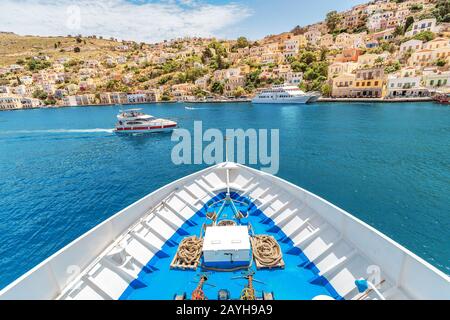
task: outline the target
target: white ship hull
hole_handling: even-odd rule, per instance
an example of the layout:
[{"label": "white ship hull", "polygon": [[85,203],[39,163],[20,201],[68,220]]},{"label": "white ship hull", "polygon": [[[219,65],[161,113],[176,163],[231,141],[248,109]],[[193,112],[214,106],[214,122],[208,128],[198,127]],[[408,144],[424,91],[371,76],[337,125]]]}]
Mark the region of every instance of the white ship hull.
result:
[{"label": "white ship hull", "polygon": [[[300,250],[319,269],[320,275],[326,278],[340,296],[347,299],[450,299],[450,278],[442,272],[368,225],[321,198],[284,180],[238,164],[224,163],[201,171],[169,184],[123,210],[99,225],[31,270],[0,292],[0,299],[117,299],[137,277],[148,261],[155,257],[166,241],[172,237],[182,225],[191,219],[201,207],[219,193],[231,191],[250,198],[260,211],[275,223],[292,241],[295,250]],[[361,294],[355,286],[355,281],[377,270],[379,287]]]},{"label": "white ship hull", "polygon": [[252,103],[257,104],[307,104],[309,101],[311,97],[309,96],[301,96],[297,97],[288,98],[270,99],[264,99],[256,98],[252,100]]},{"label": "white ship hull", "polygon": [[142,134],[153,133],[164,133],[171,132],[177,128],[177,124],[172,124],[170,125],[158,125],[152,126],[130,127],[116,127],[115,132],[119,134],[134,134],[138,133]]},{"label": "white ship hull", "polygon": [[176,122],[164,119],[157,119],[152,116],[140,112],[141,109],[132,109],[128,110],[122,111],[117,117],[119,121],[116,126],[114,132],[121,134],[138,134],[155,133],[159,133],[170,132],[177,128],[178,124]]}]

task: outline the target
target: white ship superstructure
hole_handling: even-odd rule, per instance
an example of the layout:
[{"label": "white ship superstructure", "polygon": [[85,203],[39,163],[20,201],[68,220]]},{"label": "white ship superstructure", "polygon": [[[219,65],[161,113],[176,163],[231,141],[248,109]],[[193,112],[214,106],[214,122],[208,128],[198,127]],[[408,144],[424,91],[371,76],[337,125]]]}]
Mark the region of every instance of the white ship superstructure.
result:
[{"label": "white ship superstructure", "polygon": [[261,90],[252,101],[252,103],[259,104],[304,104],[316,102],[320,96],[320,94],[316,92],[306,93],[299,89],[298,87],[289,85],[275,85],[270,88]]},{"label": "white ship superstructure", "polygon": [[117,117],[118,121],[116,125],[115,132],[118,133],[151,133],[168,132],[172,131],[177,128],[177,123],[173,121],[165,119],[159,119],[141,112],[142,109],[131,109],[127,110],[121,111]]}]

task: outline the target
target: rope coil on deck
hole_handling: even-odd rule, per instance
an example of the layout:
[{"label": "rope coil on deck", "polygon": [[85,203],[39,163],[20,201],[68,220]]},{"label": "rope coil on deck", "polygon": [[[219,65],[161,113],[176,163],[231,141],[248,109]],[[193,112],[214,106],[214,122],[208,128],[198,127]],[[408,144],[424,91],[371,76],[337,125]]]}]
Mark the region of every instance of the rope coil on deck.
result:
[{"label": "rope coil on deck", "polygon": [[217,225],[218,226],[237,226],[237,223],[235,221],[229,220],[224,220],[220,221]]},{"label": "rope coil on deck", "polygon": [[252,246],[253,254],[258,268],[280,268],[284,267],[283,255],[280,247],[277,241],[272,236],[262,235],[258,235],[250,238]]},{"label": "rope coil on deck", "polygon": [[196,269],[198,265],[202,253],[203,239],[194,236],[187,238],[183,239],[179,246],[178,250],[171,265],[171,268],[186,269]]}]

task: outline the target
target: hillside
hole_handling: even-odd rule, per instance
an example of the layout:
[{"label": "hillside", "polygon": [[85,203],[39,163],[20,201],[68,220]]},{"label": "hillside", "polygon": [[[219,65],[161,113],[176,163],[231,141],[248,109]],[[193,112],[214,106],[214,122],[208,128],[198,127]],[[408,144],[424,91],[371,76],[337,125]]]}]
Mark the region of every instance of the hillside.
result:
[{"label": "hillside", "polygon": [[[248,40],[244,37],[230,41],[195,38],[176,39],[155,44],[116,41],[95,36],[39,37],[0,33],[0,93],[38,98],[45,104],[63,104],[124,103],[137,100],[155,99],[184,101],[207,98],[240,97],[254,95],[258,89],[284,83],[297,86],[306,91],[321,91],[324,96],[341,97],[354,97],[368,94],[383,97],[389,94],[387,87],[391,78],[402,79],[402,86],[415,86],[411,92],[400,94],[428,95],[437,90],[436,83],[446,91],[450,79],[446,78],[450,63],[450,2],[443,0],[380,0],[356,6],[344,12],[330,11],[323,21],[309,26],[297,26],[292,31],[266,37],[254,42]],[[358,82],[356,69],[381,68],[381,74],[376,88],[372,86],[363,89],[354,87]],[[106,93],[124,93],[113,97],[101,97]],[[126,96],[132,93],[142,94],[139,98]],[[341,90],[341,85],[351,84]]]},{"label": "hillside", "polygon": [[[100,58],[109,53],[118,43],[114,41],[89,38],[82,38],[81,42],[77,42],[78,37],[50,37],[28,36],[21,36],[10,33],[0,33],[0,65],[5,66],[11,64],[17,63],[17,61],[24,60],[30,57],[43,55],[47,55],[55,60],[62,57],[67,57],[81,59],[93,59]],[[80,47],[81,52],[77,54],[73,51],[75,47]]]}]

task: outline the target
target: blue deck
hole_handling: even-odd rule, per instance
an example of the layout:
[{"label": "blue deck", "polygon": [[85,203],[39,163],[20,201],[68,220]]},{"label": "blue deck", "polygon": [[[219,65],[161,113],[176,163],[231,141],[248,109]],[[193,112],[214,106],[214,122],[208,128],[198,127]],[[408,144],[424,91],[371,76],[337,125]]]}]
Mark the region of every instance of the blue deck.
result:
[{"label": "blue deck", "polygon": [[[243,276],[243,271],[229,272],[216,272],[204,271],[200,268],[196,271],[186,271],[170,270],[170,265],[180,242],[185,236],[199,235],[207,212],[219,212],[222,203],[214,203],[225,198],[226,194],[220,194],[206,205],[189,220],[182,227],[164,246],[162,250],[153,258],[139,275],[138,279],[133,282],[120,297],[121,300],[172,300],[176,294],[186,293],[189,300],[192,292],[196,287],[201,275],[205,273],[208,277],[207,285],[203,289],[208,300],[217,300],[219,290],[224,289],[228,290],[232,299],[239,299],[242,290],[247,283],[247,279],[232,279]],[[244,203],[234,203],[239,211],[250,213],[249,217],[241,220],[240,223],[244,225],[251,224],[255,234],[268,234],[273,236],[278,240],[282,250],[285,268],[273,270],[257,270],[253,263],[252,269],[255,273],[254,278],[259,281],[254,283],[258,298],[265,292],[273,292],[276,300],[309,300],[319,295],[328,295],[338,299],[342,299],[326,279],[317,276],[318,270],[299,249],[293,247],[292,241],[281,231],[275,226],[273,222],[254,206],[250,199],[242,198],[237,194],[232,194],[232,198]],[[218,220],[234,220],[233,208],[227,204]]]}]

